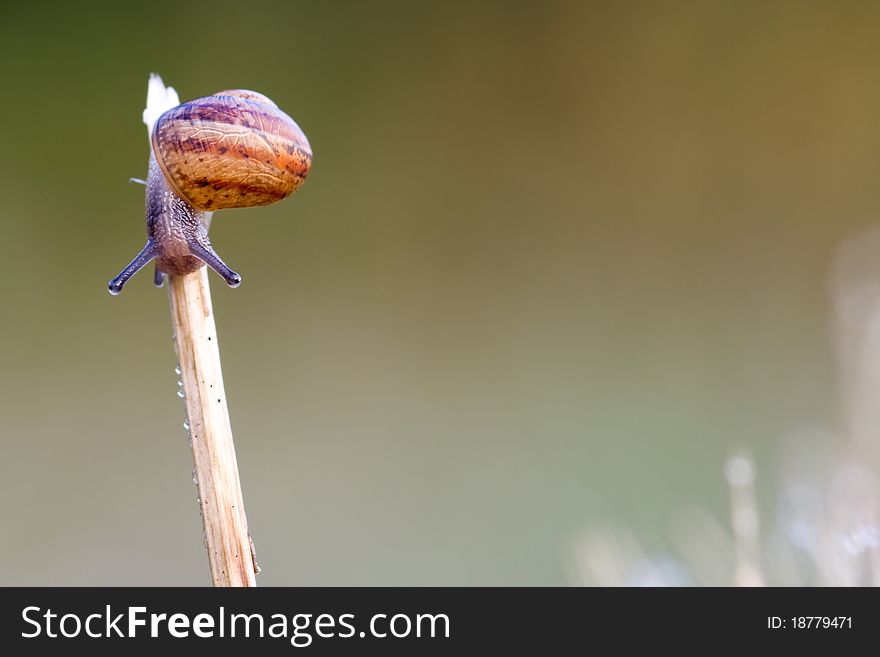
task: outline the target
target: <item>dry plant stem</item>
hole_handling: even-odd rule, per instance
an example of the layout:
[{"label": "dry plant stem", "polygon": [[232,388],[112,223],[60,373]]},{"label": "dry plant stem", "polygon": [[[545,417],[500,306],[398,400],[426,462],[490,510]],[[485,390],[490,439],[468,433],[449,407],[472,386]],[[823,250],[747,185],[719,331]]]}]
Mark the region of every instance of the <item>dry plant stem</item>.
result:
[{"label": "dry plant stem", "polygon": [[198,272],[181,276],[168,276],[169,292],[176,347],[189,423],[205,540],[214,587],[256,587],[255,567],[244,508],[232,433],[223,382],[218,344],[210,294],[207,267],[202,267]]}]

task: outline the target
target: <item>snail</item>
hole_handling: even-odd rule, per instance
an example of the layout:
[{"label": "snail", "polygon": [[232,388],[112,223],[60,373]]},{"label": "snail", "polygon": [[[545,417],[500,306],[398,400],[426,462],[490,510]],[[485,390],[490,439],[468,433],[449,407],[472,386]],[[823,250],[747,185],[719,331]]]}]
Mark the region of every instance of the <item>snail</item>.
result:
[{"label": "snail", "polygon": [[180,104],[163,113],[152,128],[149,170],[146,185],[146,214],[147,242],[143,249],[109,284],[111,294],[119,294],[127,281],[151,261],[156,261],[154,283],[161,287],[164,274],[179,275],[191,273],[207,264],[232,287],[240,286],[241,278],[214,251],[208,238],[208,230],[212,213],[216,210],[267,205],[289,196],[302,184],[310,168],[312,157],[310,144],[299,126],[272,101],[260,93],[244,90],[228,90]]}]

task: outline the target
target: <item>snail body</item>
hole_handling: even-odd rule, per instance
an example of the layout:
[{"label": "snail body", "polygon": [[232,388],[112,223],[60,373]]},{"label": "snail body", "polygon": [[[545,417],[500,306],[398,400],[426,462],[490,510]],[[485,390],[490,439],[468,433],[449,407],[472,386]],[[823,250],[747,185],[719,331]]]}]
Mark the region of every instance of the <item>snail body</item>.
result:
[{"label": "snail body", "polygon": [[178,105],[160,116],[151,130],[151,150],[146,195],[147,244],[127,267],[109,283],[110,293],[118,294],[128,279],[154,259],[156,263],[155,283],[161,286],[163,274],[180,275],[193,272],[207,264],[235,288],[242,278],[227,266],[214,251],[208,238],[208,229],[213,212],[221,209],[263,206],[279,201],[293,193],[303,182],[311,166],[312,152],[308,140],[294,121],[263,94],[244,90],[229,90]]}]

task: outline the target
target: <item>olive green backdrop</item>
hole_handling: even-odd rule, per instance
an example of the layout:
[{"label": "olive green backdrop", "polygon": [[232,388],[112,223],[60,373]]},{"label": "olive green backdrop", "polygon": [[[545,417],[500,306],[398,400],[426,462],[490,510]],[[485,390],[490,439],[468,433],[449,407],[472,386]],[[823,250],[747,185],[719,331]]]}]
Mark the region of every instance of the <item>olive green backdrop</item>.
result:
[{"label": "olive green backdrop", "polygon": [[220,342],[247,510],[265,585],[586,584],[576,566],[579,536],[601,527],[631,532],[646,554],[681,568],[669,526],[683,509],[698,507],[730,533],[725,460],[737,448],[754,455],[762,526],[777,526],[788,471],[799,468],[820,494],[835,457],[851,446],[834,317],[834,272],[841,245],[880,225],[880,39],[880,4],[809,2],[524,2],[28,3],[5,0],[0,8],[0,191],[0,243],[3,277],[0,341],[0,584],[207,584],[209,580],[176,375],[166,294],[143,271],[114,299],[105,285],[144,243],[143,189],[127,179],[145,175],[148,150],[142,118],[148,73],[157,72],[186,99],[237,86],[265,92],[301,125],[315,150],[313,170],[301,191],[275,207],[219,212],[210,230],[218,252],[245,280],[235,291],[211,275]]}]

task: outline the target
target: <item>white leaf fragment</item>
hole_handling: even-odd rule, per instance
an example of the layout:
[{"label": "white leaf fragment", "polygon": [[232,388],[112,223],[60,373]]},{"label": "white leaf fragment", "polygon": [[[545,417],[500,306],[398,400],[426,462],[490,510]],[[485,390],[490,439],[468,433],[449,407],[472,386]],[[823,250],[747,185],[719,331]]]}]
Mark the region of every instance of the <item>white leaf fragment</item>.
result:
[{"label": "white leaf fragment", "polygon": [[149,78],[147,100],[146,107],[143,112],[143,120],[148,129],[148,137],[151,135],[153,126],[161,114],[168,110],[180,104],[179,98],[176,90],[172,87],[166,87],[161,77],[158,74],[152,73]]}]

